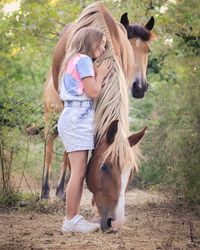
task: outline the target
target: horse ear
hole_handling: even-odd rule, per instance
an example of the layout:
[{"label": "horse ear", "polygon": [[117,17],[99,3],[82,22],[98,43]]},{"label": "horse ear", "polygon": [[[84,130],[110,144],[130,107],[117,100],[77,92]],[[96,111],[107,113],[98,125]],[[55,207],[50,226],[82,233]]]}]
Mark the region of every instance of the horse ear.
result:
[{"label": "horse ear", "polygon": [[121,16],[120,23],[124,25],[123,26],[126,28],[128,25],[129,27],[128,13],[127,12],[125,13]]},{"label": "horse ear", "polygon": [[153,29],[155,21],[153,15],[144,26],[147,30],[151,31]]},{"label": "horse ear", "polygon": [[112,144],[115,138],[116,132],[117,134],[118,126],[118,120],[113,120],[115,121],[112,121],[108,128],[106,135],[106,140],[108,144]]},{"label": "horse ear", "polygon": [[148,127],[144,127],[143,129],[136,133],[128,137],[128,140],[131,147],[137,144],[141,139],[144,135],[147,128]]}]

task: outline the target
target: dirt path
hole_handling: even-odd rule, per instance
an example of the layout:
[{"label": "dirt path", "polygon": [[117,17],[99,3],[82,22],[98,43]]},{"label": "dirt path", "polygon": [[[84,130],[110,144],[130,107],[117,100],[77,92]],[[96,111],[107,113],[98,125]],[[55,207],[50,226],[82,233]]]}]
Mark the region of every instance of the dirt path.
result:
[{"label": "dirt path", "polygon": [[[103,250],[110,249],[150,250],[159,249],[200,249],[200,211],[196,208],[191,209],[183,207],[175,208],[168,199],[164,197],[161,193],[153,192],[147,192],[136,190],[134,191],[129,191],[126,196],[126,222],[123,229],[119,232],[114,234],[104,234],[100,232],[85,235],[76,233],[68,233],[64,235],[60,232],[64,211],[64,207],[62,203],[54,201],[52,204],[47,205],[45,211],[35,212],[30,212],[14,211],[0,213],[0,250],[19,250],[23,249],[40,250],[69,250],[95,250],[99,249]],[[91,218],[91,195],[88,190],[84,190],[84,194],[82,202],[82,214],[88,218]]]}]

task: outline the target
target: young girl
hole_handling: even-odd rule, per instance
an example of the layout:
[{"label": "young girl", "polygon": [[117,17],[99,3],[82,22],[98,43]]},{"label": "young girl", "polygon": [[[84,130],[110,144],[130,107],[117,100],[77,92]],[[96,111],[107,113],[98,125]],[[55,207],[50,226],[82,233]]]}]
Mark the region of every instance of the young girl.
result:
[{"label": "young girl", "polygon": [[101,225],[89,222],[82,216],[78,214],[83,188],[83,183],[85,178],[88,154],[88,150],[94,149],[94,114],[93,101],[99,94],[101,90],[103,81],[112,67],[108,60],[104,60],[99,67],[94,69],[92,60],[94,60],[101,56],[105,50],[106,46],[106,37],[102,32],[89,28],[83,28],[76,34],[71,42],[69,52],[62,65],[60,76],[60,97],[64,102],[64,109],[58,121],[58,130],[61,140],[64,145],[69,157],[71,168],[71,173],[66,192],[66,216],[65,216],[62,228],[62,232],[81,232],[85,233],[97,231]]}]

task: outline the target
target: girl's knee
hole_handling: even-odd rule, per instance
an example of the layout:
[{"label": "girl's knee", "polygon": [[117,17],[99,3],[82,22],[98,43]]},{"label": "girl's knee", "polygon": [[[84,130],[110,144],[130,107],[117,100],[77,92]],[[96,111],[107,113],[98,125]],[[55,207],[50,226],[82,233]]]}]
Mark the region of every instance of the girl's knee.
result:
[{"label": "girl's knee", "polygon": [[81,168],[77,169],[74,171],[72,169],[71,174],[72,178],[74,178],[78,180],[83,181],[85,179],[86,173],[86,166],[85,168]]},{"label": "girl's knee", "polygon": [[78,173],[80,180],[84,180],[86,176],[86,169],[83,169]]}]

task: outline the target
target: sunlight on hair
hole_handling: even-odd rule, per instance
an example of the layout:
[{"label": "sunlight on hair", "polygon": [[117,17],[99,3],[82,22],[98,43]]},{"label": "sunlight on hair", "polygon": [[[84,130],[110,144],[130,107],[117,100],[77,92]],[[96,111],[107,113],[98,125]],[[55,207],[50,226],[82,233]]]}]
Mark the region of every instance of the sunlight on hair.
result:
[{"label": "sunlight on hair", "polygon": [[117,134],[116,134],[114,143],[111,145],[105,153],[104,157],[111,155],[111,159],[117,158],[119,161],[121,167],[128,167],[132,166],[136,170],[138,169],[137,165],[139,153],[137,145],[131,148],[128,141],[129,131],[128,115],[129,111],[128,88],[128,84],[127,80],[115,55],[112,42],[109,31],[102,15],[103,11],[102,12],[103,5],[100,3],[94,3],[81,12],[80,16],[71,26],[68,31],[69,38],[69,42],[67,43],[66,52],[70,43],[70,42],[78,31],[84,27],[88,27],[96,29],[102,32],[106,35],[107,39],[107,47],[105,52],[95,62],[98,66],[104,59],[109,58],[112,63],[112,69],[104,80],[104,85],[101,92],[99,96],[95,102],[95,113],[96,135],[96,146],[100,142],[111,121],[118,119],[119,121],[118,127],[119,126]]}]

